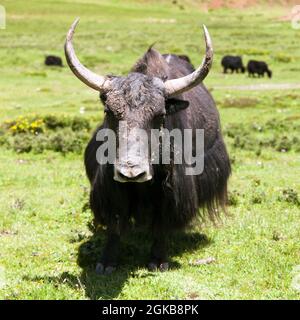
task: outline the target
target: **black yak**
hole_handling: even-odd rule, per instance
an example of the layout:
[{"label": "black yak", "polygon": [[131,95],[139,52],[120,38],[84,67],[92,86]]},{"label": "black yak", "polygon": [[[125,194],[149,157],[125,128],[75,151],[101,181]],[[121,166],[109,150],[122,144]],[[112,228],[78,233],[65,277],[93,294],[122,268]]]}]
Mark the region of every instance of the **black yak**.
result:
[{"label": "black yak", "polygon": [[48,55],[47,57],[46,55],[45,62],[44,60],[45,65],[50,66],[57,66],[61,67],[63,66],[62,61],[62,59],[60,57],[52,55]]},{"label": "black yak", "polygon": [[253,76],[254,78],[257,73],[258,77],[264,77],[264,74],[267,73],[268,77],[271,78],[272,76],[272,72],[269,68],[267,64],[263,61],[250,60],[247,65],[247,69],[249,77]]},{"label": "black yak", "polygon": [[221,63],[223,67],[223,72],[227,74],[227,70],[230,69],[232,74],[235,70],[236,73],[242,72],[243,73],[245,72],[245,68],[243,64],[242,59],[240,56],[232,56],[228,55],[223,57]]},{"label": "black yak", "polygon": [[[99,91],[106,115],[102,124],[95,132],[85,151],[85,168],[91,185],[90,204],[96,222],[107,227],[107,241],[96,268],[97,273],[109,273],[114,270],[118,262],[121,235],[130,223],[147,226],[152,235],[153,239],[148,267],[152,270],[157,269],[162,271],[168,269],[167,248],[167,240],[171,231],[181,229],[189,225],[198,214],[206,214],[212,219],[216,218],[221,210],[225,208],[227,200],[227,183],[230,173],[230,162],[222,136],[218,111],[211,95],[202,83],[211,68],[213,53],[210,36],[204,25],[206,55],[201,65],[191,74],[192,66],[175,55],[162,55],[152,47],[138,60],[130,73],[126,76],[102,76],[94,73],[81,64],[76,55],[72,43],[73,33],[78,22],[77,18],[68,32],[65,47],[67,61],[74,74],[89,87]],[[108,129],[118,134],[121,121],[126,121],[126,129],[130,132],[137,128],[144,129],[148,134],[151,129],[165,128],[170,130],[177,128],[182,133],[184,129],[191,128],[194,135],[196,129],[204,129],[204,171],[198,175],[186,175],[185,165],[172,162],[168,164],[153,164],[149,153],[145,156],[144,161],[136,162],[132,150],[135,146],[137,140],[128,138],[125,143],[129,153],[117,152],[113,163],[98,163],[97,158],[97,150],[104,145],[104,141],[97,141],[96,137],[100,129]],[[171,140],[171,150],[175,146]],[[122,146],[116,145],[119,152]]]}]

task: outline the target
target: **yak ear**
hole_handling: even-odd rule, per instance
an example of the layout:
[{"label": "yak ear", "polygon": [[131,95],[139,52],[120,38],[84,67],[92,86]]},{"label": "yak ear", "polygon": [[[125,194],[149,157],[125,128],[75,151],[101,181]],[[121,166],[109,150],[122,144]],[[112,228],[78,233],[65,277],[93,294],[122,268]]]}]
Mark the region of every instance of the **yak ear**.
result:
[{"label": "yak ear", "polygon": [[173,114],[181,110],[182,110],[186,109],[189,105],[189,101],[172,98],[166,100],[166,109],[167,115]]},{"label": "yak ear", "polygon": [[148,73],[147,72],[147,67],[148,69],[147,63],[143,61],[139,61],[132,69],[132,71],[144,74]]}]

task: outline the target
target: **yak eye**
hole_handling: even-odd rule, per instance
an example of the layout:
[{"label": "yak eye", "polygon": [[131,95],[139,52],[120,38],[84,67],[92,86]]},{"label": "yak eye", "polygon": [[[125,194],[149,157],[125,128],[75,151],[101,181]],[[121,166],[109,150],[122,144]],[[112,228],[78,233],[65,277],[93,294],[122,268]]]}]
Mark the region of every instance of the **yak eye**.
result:
[{"label": "yak eye", "polygon": [[166,112],[163,112],[159,114],[156,116],[156,120],[157,119],[161,122],[163,122],[165,120]]}]

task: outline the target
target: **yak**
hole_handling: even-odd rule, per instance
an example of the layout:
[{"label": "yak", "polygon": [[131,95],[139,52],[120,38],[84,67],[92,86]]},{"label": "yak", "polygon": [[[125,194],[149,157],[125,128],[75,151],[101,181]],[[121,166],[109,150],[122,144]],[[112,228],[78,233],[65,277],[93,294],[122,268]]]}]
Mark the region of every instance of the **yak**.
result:
[{"label": "yak", "polygon": [[[86,173],[91,185],[90,194],[90,205],[96,222],[106,227],[106,239],[101,257],[97,259],[96,272],[102,274],[108,274],[115,270],[119,261],[121,237],[131,224],[144,226],[144,230],[150,233],[152,238],[148,268],[152,270],[164,271],[168,269],[168,239],[171,232],[189,227],[196,216],[208,217],[215,221],[221,212],[226,211],[227,197],[227,183],[231,172],[230,161],[222,135],[218,110],[210,93],[203,85],[203,81],[208,74],[213,60],[213,51],[210,36],[207,29],[203,25],[206,45],[206,53],[202,63],[196,70],[187,62],[175,55],[163,55],[151,47],[145,53],[135,64],[128,76],[104,76],[96,74],[83,65],[76,56],[72,41],[78,18],[70,27],[65,44],[65,52],[68,65],[77,78],[96,91],[100,92],[100,98],[104,106],[105,116],[103,123],[97,128],[87,146],[84,157]],[[200,175],[187,175],[184,170],[185,164],[178,164],[173,162],[152,164],[150,152],[145,155],[144,161],[137,161],[133,154],[133,150],[137,141],[132,136],[125,141],[128,153],[121,152],[122,145],[116,144],[117,151],[112,163],[102,163],[97,160],[97,151],[106,142],[97,140],[97,133],[104,129],[110,130],[118,135],[121,123],[125,121],[128,132],[133,132],[135,128],[144,129],[147,133],[154,128],[178,129],[183,132],[188,127],[195,133],[196,128],[204,130],[204,169]],[[173,139],[169,144],[174,144]]]},{"label": "yak", "polygon": [[232,74],[235,71],[237,73],[241,72],[244,73],[246,69],[245,68],[243,64],[242,59],[240,56],[233,56],[227,55],[222,58],[221,64],[223,67],[223,73],[227,73],[227,70],[230,69]]},{"label": "yak", "polygon": [[167,64],[169,60],[174,59],[178,60],[179,59],[183,60],[186,67],[189,68],[190,73],[194,72],[195,71],[195,67],[192,64],[190,58],[186,55],[182,55],[168,54],[164,54],[162,55],[167,62]]},{"label": "yak", "polygon": [[44,60],[45,65],[50,66],[57,66],[61,67],[63,66],[62,61],[62,59],[60,57],[52,55],[49,55],[45,57],[45,62]]},{"label": "yak", "polygon": [[[192,68],[191,67],[191,72],[195,71],[195,68],[191,62],[191,58],[190,60],[189,56],[185,55],[180,54],[182,55],[176,55],[181,59],[187,61]],[[167,55],[162,55],[165,56]]]},{"label": "yak", "polygon": [[268,77],[271,78],[272,76],[272,72],[269,68],[266,62],[262,61],[250,60],[247,65],[247,69],[249,77],[253,76],[254,78],[257,73],[258,77],[264,77],[264,74],[267,73]]}]

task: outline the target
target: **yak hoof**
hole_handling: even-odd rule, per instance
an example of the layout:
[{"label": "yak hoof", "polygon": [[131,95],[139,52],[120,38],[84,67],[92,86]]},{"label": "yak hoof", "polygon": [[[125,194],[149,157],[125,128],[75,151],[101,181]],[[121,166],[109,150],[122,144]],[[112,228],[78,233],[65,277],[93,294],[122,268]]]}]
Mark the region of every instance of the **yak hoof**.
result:
[{"label": "yak hoof", "polygon": [[97,263],[96,267],[95,272],[100,275],[109,275],[115,271],[116,267],[112,266],[105,266],[101,263]]},{"label": "yak hoof", "polygon": [[104,273],[105,275],[109,275],[113,273],[115,271],[116,267],[112,266],[107,266],[105,269]]},{"label": "yak hoof", "polygon": [[169,265],[168,262],[159,263],[151,262],[148,265],[148,267],[149,271],[153,271],[152,272],[160,270],[158,271],[163,272],[164,272],[168,270],[169,269]]},{"label": "yak hoof", "polygon": [[150,262],[148,265],[149,272],[150,270],[152,272],[157,271],[158,266],[157,263],[153,262]]},{"label": "yak hoof", "polygon": [[97,263],[96,268],[95,270],[97,274],[103,274],[105,269],[103,264],[101,263]]},{"label": "yak hoof", "polygon": [[164,272],[168,270],[169,269],[169,265],[168,262],[163,262],[165,263],[161,263],[159,266],[159,270],[162,272]]}]

